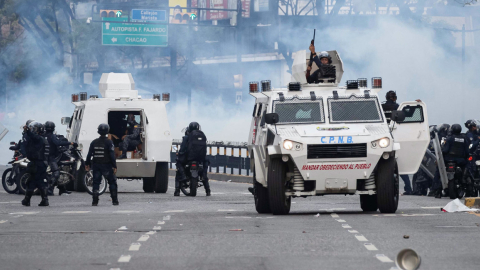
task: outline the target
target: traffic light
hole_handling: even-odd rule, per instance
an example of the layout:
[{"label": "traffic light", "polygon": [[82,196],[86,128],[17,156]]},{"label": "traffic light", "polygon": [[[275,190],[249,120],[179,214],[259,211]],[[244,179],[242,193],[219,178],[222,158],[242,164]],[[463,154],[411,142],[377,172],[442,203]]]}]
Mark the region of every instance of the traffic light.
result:
[{"label": "traffic light", "polygon": [[121,17],[123,12],[121,11],[123,10],[100,10],[100,16],[103,17]]},{"label": "traffic light", "polygon": [[197,16],[196,12],[188,12],[182,13],[178,12],[180,13],[176,13],[171,22],[173,24],[186,24],[190,23],[197,22]]}]

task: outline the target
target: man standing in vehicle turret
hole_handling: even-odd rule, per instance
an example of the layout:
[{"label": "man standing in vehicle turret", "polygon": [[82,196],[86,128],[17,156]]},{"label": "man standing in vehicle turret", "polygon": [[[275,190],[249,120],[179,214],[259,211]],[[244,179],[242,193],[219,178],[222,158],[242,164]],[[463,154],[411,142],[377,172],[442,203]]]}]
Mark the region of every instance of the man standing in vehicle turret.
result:
[{"label": "man standing in vehicle turret", "polygon": [[[315,51],[315,47],[312,43],[309,48],[310,52],[311,50],[311,55],[309,63],[307,67],[307,71],[306,78],[308,83],[314,83],[319,79],[323,79],[322,68],[320,67],[330,65],[332,64],[332,60],[328,53],[329,52],[323,51],[321,52],[319,57],[318,57]],[[312,65],[314,61],[318,68],[314,73],[310,75],[311,69],[312,71]]]},{"label": "man standing in vehicle turret", "polygon": [[58,166],[59,155],[58,151],[58,147],[72,145],[76,147],[76,143],[71,143],[67,141],[60,141],[54,133],[55,129],[55,124],[48,120],[45,124],[45,134],[42,135],[47,139],[48,144],[46,146],[46,154],[48,154],[47,161],[51,171],[52,171],[52,177],[49,189],[48,190],[50,196],[55,194],[53,194],[55,184],[59,190],[59,195],[65,193],[69,194],[72,193],[66,190],[65,186],[57,186],[60,173]]},{"label": "man standing in vehicle turret", "polygon": [[99,187],[103,176],[108,182],[113,205],[119,205],[117,194],[117,183],[115,173],[116,175],[117,168],[114,150],[114,143],[106,137],[109,131],[109,127],[108,124],[99,124],[98,131],[100,137],[92,141],[90,145],[85,164],[86,164],[86,171],[89,171],[92,163],[93,175],[93,185],[92,206],[97,206],[99,199]]}]

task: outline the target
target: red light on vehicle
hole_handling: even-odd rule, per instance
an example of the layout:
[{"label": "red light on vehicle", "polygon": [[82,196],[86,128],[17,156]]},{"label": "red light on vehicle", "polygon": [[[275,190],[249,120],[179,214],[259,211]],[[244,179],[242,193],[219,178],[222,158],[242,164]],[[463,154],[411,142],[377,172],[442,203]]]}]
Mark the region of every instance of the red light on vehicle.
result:
[{"label": "red light on vehicle", "polygon": [[78,102],[79,100],[79,94],[72,94],[71,99],[72,102]]},{"label": "red light on vehicle", "polygon": [[467,159],[470,161],[474,160],[473,159],[473,157],[471,156]]},{"label": "red light on vehicle", "polygon": [[250,93],[258,93],[259,91],[259,82],[250,82],[249,85],[249,89]]},{"label": "red light on vehicle", "polygon": [[454,166],[449,166],[449,169],[454,169]]},{"label": "red light on vehicle", "polygon": [[165,101],[170,101],[170,93],[162,93],[162,100]]},{"label": "red light on vehicle", "polygon": [[380,77],[373,77],[372,80],[372,88],[382,88],[382,78]]},{"label": "red light on vehicle", "polygon": [[20,159],[17,157],[15,157],[15,161],[18,161]]}]

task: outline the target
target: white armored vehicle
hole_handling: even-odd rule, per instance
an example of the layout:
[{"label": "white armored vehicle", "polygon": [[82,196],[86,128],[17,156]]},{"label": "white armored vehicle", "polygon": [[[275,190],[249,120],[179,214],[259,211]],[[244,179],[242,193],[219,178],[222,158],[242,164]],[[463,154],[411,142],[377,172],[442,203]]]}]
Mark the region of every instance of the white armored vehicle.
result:
[{"label": "white armored vehicle", "polygon": [[365,211],[374,211],[378,209],[383,213],[394,213],[397,209],[399,197],[399,175],[416,173],[419,167],[430,139],[426,105],[421,102],[402,102],[397,111],[384,112],[378,94],[382,89],[382,78],[372,78],[372,88],[367,88],[367,79],[348,81],[346,87],[339,86],[343,73],[343,64],[337,51],[328,51],[333,63],[322,72],[322,78],[313,83],[307,83],[305,72],[309,55],[304,50],[296,53],[292,70],[293,82],[289,83],[288,88],[271,89],[269,81],[256,82],[250,83],[250,94],[256,98],[249,138],[249,149],[252,154],[251,165],[254,171],[254,182],[255,204],[257,213],[289,214],[292,197],[320,196],[333,194],[360,195],[360,206]]},{"label": "white armored vehicle", "polygon": [[[75,109],[71,118],[66,117],[62,118],[62,123],[67,125],[67,137],[69,141],[78,143],[82,148],[82,155],[86,157],[91,142],[98,137],[97,128],[101,123],[108,123],[110,127],[109,138],[113,140],[117,157],[121,155],[119,145],[122,141],[122,137],[127,134],[127,117],[133,115],[137,124],[142,128],[141,137],[141,143],[132,151],[126,153],[127,159],[117,159],[117,178],[136,179],[143,178],[143,191],[148,192],[166,193],[168,186],[168,164],[170,160],[171,145],[172,141],[166,110],[166,105],[169,101],[169,93],[162,94],[163,102],[158,95],[153,95],[153,98],[144,98],[138,95],[138,90],[135,90],[135,83],[130,73],[103,73],[99,84],[99,88],[102,98],[93,95],[87,98],[87,93],[73,94],[72,99]],[[84,179],[76,179],[75,190],[86,190],[91,189],[89,175]]]}]

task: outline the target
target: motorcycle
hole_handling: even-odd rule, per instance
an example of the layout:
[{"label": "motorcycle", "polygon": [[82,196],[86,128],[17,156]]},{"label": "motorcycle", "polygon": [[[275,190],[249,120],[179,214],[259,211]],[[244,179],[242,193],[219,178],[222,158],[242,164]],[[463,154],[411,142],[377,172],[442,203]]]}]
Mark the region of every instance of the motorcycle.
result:
[{"label": "motorcycle", "polygon": [[187,196],[196,196],[197,190],[198,188],[203,186],[203,176],[202,178],[204,168],[203,164],[199,163],[195,161],[191,161],[193,162],[188,163],[185,168],[185,173],[187,177],[187,180],[185,181],[180,182],[180,188],[183,194]]},{"label": "motorcycle", "polygon": [[16,179],[22,170],[26,169],[26,165],[22,160],[21,154],[18,151],[20,146],[14,142],[11,142],[10,145],[11,145],[10,150],[15,151],[12,161],[7,163],[13,167],[5,170],[2,176],[2,184],[5,191],[10,194],[15,194],[18,190]]},{"label": "motorcycle", "polygon": [[464,197],[466,188],[463,182],[463,176],[464,174],[461,167],[455,162],[451,161],[447,161],[446,172],[447,172],[448,182],[448,194],[450,198],[451,199],[462,198]]},{"label": "motorcycle", "polygon": [[479,195],[480,189],[480,160],[475,160],[474,162],[474,157],[470,156],[468,160],[469,160],[471,166],[470,169],[466,169],[465,180],[467,187],[466,197],[476,197]]}]

